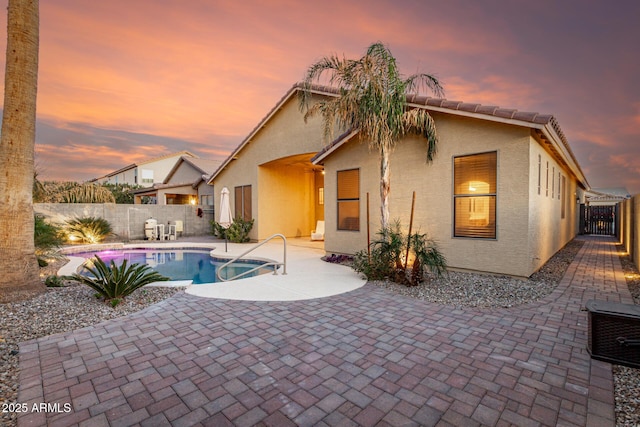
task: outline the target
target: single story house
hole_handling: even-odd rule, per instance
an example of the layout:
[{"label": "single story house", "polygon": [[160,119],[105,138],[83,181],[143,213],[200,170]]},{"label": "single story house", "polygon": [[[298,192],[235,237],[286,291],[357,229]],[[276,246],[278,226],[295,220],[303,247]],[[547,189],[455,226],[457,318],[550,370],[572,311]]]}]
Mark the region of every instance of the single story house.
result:
[{"label": "single story house", "polygon": [[[438,151],[432,163],[426,164],[425,139],[409,135],[398,143],[391,155],[390,216],[408,228],[413,192],[416,196],[413,229],[427,234],[437,242],[451,268],[526,277],[532,274],[578,233],[578,208],[589,185],[557,121],[553,116],[421,96],[409,96],[408,107],[426,109],[434,118],[439,138]],[[373,238],[380,228],[379,155],[355,132],[346,132],[333,141],[324,141],[321,117],[314,117],[305,122],[297,100],[301,85],[294,85],[211,176],[209,183],[216,186],[215,205],[220,203],[220,190],[226,186],[230,191],[232,210],[238,215],[255,221],[250,237],[259,241],[279,232],[288,237],[308,237],[319,219],[325,222],[324,250],[328,253],[352,254],[367,247],[369,233]],[[334,88],[314,86],[311,93],[318,98],[339,96]]]},{"label": "single story house", "polygon": [[93,180],[100,184],[119,184],[138,185],[146,187],[150,187],[157,183],[162,183],[165,179],[176,163],[182,157],[197,157],[188,151],[181,151],[179,152],[161,156],[141,162],[131,164]]},{"label": "single story house", "polygon": [[164,181],[151,187],[133,191],[135,204],[141,204],[146,196],[157,204],[162,205],[183,204],[202,205],[213,210],[214,188],[207,183],[210,176],[221,164],[221,160],[212,160],[189,156],[181,156],[167,175]]}]

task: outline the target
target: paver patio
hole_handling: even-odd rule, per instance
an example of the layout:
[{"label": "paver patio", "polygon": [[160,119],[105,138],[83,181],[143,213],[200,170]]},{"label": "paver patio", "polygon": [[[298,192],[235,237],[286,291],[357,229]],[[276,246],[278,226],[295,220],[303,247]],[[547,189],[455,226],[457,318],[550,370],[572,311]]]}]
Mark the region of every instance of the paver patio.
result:
[{"label": "paver patio", "polygon": [[371,285],[341,295],[304,301],[272,302],[231,301],[180,294],[139,313],[86,328],[20,344],[21,381],[18,401],[24,403],[70,403],[71,413],[25,413],[18,417],[19,426],[84,426],[295,425],[360,426],[438,425],[601,426],[614,425],[612,365],[590,359],[587,349],[587,313],[581,310],[589,298],[631,303],[613,238],[588,238],[557,289],[542,301],[519,308],[494,310],[457,309],[401,297]]}]

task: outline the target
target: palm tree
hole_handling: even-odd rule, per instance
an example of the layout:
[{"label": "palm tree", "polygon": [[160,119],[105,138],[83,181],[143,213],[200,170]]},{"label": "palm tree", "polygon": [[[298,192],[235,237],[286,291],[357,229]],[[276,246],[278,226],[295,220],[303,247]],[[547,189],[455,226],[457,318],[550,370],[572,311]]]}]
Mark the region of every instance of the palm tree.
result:
[{"label": "palm tree", "polygon": [[[443,89],[437,78],[431,75],[422,73],[404,77],[400,74],[395,59],[388,48],[381,43],[375,43],[369,47],[365,55],[356,61],[335,56],[325,57],[309,67],[304,80],[300,100],[301,107],[305,113],[305,119],[319,113],[323,116],[325,137],[332,137],[334,126],[338,126],[342,130],[356,130],[362,138],[380,153],[381,171],[380,186],[382,230],[387,229],[389,222],[389,212],[388,199],[390,188],[390,171],[389,156],[396,143],[406,135],[412,133],[424,136],[427,144],[426,155],[427,162],[431,162],[436,152],[437,140],[436,129],[432,118],[427,111],[420,109],[408,109],[406,99],[408,93],[419,93],[421,89],[428,89],[437,96],[443,96]],[[327,80],[331,86],[337,86],[340,97],[321,100],[311,105],[311,89],[313,85]]]},{"label": "palm tree", "polygon": [[60,203],[115,203],[115,198],[112,192],[104,186],[93,183],[84,183],[75,186],[56,195]]},{"label": "palm tree", "polygon": [[6,299],[18,296],[24,290],[28,290],[39,284],[39,273],[34,244],[34,218],[32,196],[34,173],[34,155],[39,35],[39,0],[9,0],[7,20],[7,41],[4,103],[0,142],[0,234],[0,294]]}]

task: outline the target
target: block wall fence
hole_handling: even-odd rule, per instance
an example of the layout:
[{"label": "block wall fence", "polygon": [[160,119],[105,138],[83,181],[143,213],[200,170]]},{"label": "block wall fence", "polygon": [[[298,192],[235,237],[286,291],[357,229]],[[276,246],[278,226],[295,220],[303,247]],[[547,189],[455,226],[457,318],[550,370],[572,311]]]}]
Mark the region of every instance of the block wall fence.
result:
[{"label": "block wall fence", "polygon": [[637,268],[640,269],[640,193],[627,200],[621,203],[619,208],[620,224],[618,236],[620,244],[623,245],[626,251],[630,256]]},{"label": "block wall fence", "polygon": [[41,215],[55,223],[64,223],[67,219],[86,217],[99,217],[109,221],[116,236],[124,241],[144,239],[144,224],[147,219],[152,218],[156,219],[159,224],[167,224],[171,221],[181,220],[183,224],[183,231],[182,236],[194,236],[209,235],[211,230],[210,222],[214,217],[212,206],[176,205],[107,204],[76,204],[54,203],[36,203],[34,207],[35,214]]}]

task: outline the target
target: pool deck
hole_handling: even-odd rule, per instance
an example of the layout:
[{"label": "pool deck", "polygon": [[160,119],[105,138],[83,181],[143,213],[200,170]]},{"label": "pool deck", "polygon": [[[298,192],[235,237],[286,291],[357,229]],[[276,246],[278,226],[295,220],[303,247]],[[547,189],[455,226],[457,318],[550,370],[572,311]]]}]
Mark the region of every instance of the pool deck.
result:
[{"label": "pool deck", "polygon": [[[286,274],[283,274],[284,268],[280,267],[277,274],[266,273],[238,281],[222,282],[189,286],[186,290],[188,294],[202,297],[224,299],[254,301],[290,301],[322,298],[349,292],[365,285],[367,281],[348,267],[325,262],[320,258],[325,254],[323,249],[309,245],[302,246],[294,240],[292,244],[288,244],[286,250]],[[283,262],[284,253],[282,240],[274,240],[263,245],[246,257],[253,259],[262,259]],[[212,255],[223,258],[232,258],[241,254],[254,245],[242,244],[227,244],[226,252],[224,243],[212,251]]]},{"label": "pool deck", "polygon": [[[582,309],[589,299],[632,303],[612,237],[580,237],[585,243],[556,289],[542,300],[516,308],[486,310],[445,306],[396,295],[370,284],[339,295],[299,301],[245,301],[207,298],[181,293],[137,313],[73,331],[20,343],[20,384],[18,401],[31,407],[32,403],[69,404],[70,411],[18,413],[18,426],[308,426],[482,426],[615,426],[612,364],[591,359],[587,351],[587,313]],[[290,277],[311,281],[315,268],[301,266],[298,272],[292,257]],[[327,272],[344,268],[327,264]],[[246,296],[238,287],[236,297]]]},{"label": "pool deck", "polygon": [[[293,301],[327,297],[351,291],[363,286],[367,282],[350,268],[340,265],[328,263],[320,259],[324,254],[322,242],[311,242],[307,239],[287,239],[286,252],[286,275],[282,266],[276,275],[268,273],[236,281],[191,285],[189,281],[159,282],[154,285],[161,286],[173,285],[187,286],[186,293],[200,297],[237,300],[266,301]],[[205,237],[188,237],[177,241],[157,242],[140,242],[120,245],[124,248],[138,247],[153,248],[193,248],[198,247],[211,249],[211,256],[231,259],[258,245],[253,243],[240,244],[230,243]],[[282,262],[284,258],[284,247],[282,239],[275,239],[259,247],[248,255],[248,259]],[[85,259],[69,255],[70,262],[59,271],[59,275],[72,275]]]}]

